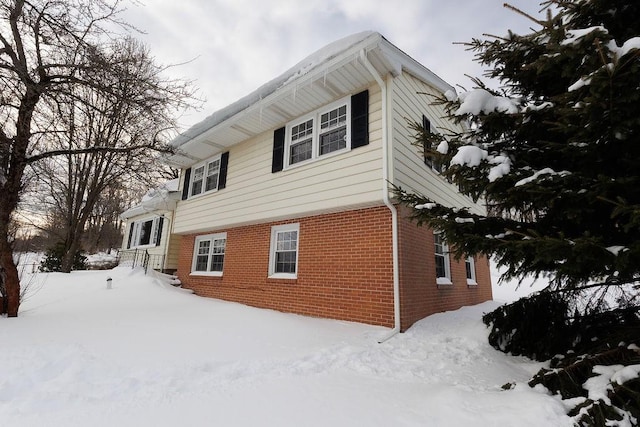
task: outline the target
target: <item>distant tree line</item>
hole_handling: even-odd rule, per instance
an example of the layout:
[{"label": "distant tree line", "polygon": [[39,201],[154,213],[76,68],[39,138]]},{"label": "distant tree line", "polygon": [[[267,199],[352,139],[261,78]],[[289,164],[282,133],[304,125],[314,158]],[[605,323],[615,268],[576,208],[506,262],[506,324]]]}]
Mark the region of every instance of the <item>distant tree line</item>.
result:
[{"label": "distant tree line", "polygon": [[15,216],[23,203],[36,203],[48,216],[47,224],[42,225],[50,239],[58,239],[64,250],[62,269],[69,272],[75,254],[87,240],[87,232],[101,239],[109,227],[118,228],[114,217],[121,191],[128,191],[132,182],[146,182],[150,171],[158,168],[158,155],[170,152],[167,132],[175,128],[175,113],[194,105],[193,89],[190,82],[170,79],[164,75],[167,67],[157,65],[147,48],[131,36],[132,29],[119,18],[122,2],[118,0],[84,0],[80,2],[61,0],[0,0],[0,159],[0,267],[3,279],[0,289],[2,299],[1,314],[17,317],[20,300],[20,280],[14,258]]}]

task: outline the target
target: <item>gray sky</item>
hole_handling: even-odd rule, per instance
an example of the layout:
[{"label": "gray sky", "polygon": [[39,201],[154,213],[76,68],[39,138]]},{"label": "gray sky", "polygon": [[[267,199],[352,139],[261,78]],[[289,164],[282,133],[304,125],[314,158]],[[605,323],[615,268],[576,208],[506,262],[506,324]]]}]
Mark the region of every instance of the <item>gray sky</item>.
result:
[{"label": "gray sky", "polygon": [[[172,75],[193,80],[205,102],[202,111],[185,114],[180,120],[183,130],[245,95],[277,76],[323,46],[348,35],[369,30],[378,31],[391,42],[452,85],[460,84],[470,89],[471,83],[464,74],[479,76],[483,71],[472,60],[473,54],[453,42],[468,41],[485,33],[504,35],[509,28],[522,34],[534,25],[530,20],[503,7],[503,0],[143,0],[140,4],[129,6],[123,17],[146,34],[138,35],[150,48],[158,63],[169,64],[188,63],[172,69]],[[538,0],[513,0],[509,3],[535,16],[540,8]]]}]

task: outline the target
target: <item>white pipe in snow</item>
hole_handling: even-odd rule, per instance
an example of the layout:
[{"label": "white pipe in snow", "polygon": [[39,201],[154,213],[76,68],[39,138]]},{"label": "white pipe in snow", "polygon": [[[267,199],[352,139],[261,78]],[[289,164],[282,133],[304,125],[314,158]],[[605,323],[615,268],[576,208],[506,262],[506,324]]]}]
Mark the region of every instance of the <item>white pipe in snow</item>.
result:
[{"label": "white pipe in snow", "polygon": [[400,304],[398,258],[398,231],[397,210],[390,200],[388,187],[389,177],[389,143],[390,139],[388,135],[388,105],[389,99],[386,83],[368,59],[363,48],[360,52],[360,57],[367,69],[372,75],[381,89],[382,99],[382,155],[383,177],[382,182],[383,200],[385,204],[391,212],[392,218],[392,247],[393,269],[394,303],[394,326],[390,333],[377,342],[383,343],[400,332]]}]

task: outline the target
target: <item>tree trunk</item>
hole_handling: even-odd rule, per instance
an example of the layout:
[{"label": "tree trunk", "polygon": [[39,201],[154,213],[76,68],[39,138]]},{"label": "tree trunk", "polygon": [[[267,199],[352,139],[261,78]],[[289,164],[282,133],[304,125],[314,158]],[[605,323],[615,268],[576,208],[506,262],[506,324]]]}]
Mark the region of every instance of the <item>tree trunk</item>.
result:
[{"label": "tree trunk", "polygon": [[76,234],[70,242],[65,242],[65,252],[62,258],[61,263],[61,272],[68,273],[72,272],[75,255],[79,248],[79,238]]},{"label": "tree trunk", "polygon": [[85,226],[89,215],[85,212],[90,212],[92,209],[91,200],[87,200],[87,204],[83,209],[86,211],[76,220],[75,224],[69,226],[69,230],[65,240],[65,253],[61,261],[61,272],[66,273],[70,273],[72,270],[76,252],[80,249],[81,241],[84,234]]},{"label": "tree trunk", "polygon": [[17,317],[20,303],[20,281],[17,268],[13,260],[13,252],[7,240],[0,237],[0,265],[4,270],[4,284],[6,295],[2,305],[3,315],[5,310],[8,317]]},{"label": "tree trunk", "polygon": [[[20,303],[20,281],[18,271],[13,258],[13,249],[11,243],[9,227],[12,208],[6,205],[0,208],[0,274],[4,283],[4,297],[0,309],[0,314],[6,314],[10,317],[17,317]],[[13,201],[13,197],[8,197],[9,201]]]}]

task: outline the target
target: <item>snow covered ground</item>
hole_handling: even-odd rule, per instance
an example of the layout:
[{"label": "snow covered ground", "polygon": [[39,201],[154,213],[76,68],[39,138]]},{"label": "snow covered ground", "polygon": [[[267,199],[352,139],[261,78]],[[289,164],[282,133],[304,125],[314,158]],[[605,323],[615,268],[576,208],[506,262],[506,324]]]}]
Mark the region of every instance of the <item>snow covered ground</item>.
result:
[{"label": "snow covered ground", "polygon": [[[562,426],[571,424],[561,402],[542,391],[529,388],[525,383],[541,364],[499,353],[487,345],[487,333],[480,316],[498,305],[492,302],[426,318],[407,331],[380,345],[376,341],[387,334],[388,329],[354,323],[304,317],[198,297],[121,266],[113,270],[40,274],[17,319],[0,319],[1,362],[0,367],[0,424],[10,426],[471,426]],[[519,383],[513,390],[503,391],[500,386],[508,382]],[[113,277],[113,289],[107,290],[106,277]]]}]

